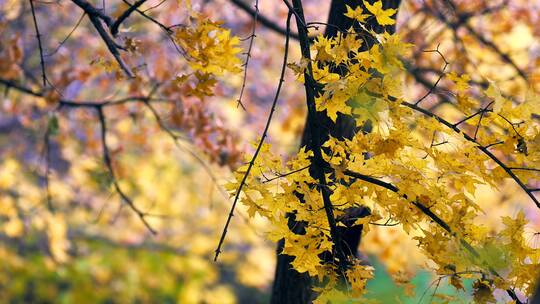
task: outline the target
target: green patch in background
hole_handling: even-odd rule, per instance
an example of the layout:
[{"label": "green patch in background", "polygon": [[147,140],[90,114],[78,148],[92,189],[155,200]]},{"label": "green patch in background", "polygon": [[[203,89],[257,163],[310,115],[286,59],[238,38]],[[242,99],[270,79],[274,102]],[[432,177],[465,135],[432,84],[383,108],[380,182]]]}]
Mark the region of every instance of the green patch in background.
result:
[{"label": "green patch in background", "polygon": [[459,291],[449,284],[449,278],[443,278],[439,284],[437,278],[432,276],[429,272],[423,271],[418,272],[416,276],[411,281],[414,286],[415,296],[410,298],[405,295],[404,288],[399,286],[394,283],[386,270],[385,266],[379,262],[376,258],[370,256],[370,262],[375,269],[374,278],[368,282],[366,287],[368,291],[366,297],[384,304],[400,303],[409,304],[446,303],[471,303],[472,299],[470,295],[472,291],[472,285],[473,279],[463,279],[463,285],[466,291]]}]

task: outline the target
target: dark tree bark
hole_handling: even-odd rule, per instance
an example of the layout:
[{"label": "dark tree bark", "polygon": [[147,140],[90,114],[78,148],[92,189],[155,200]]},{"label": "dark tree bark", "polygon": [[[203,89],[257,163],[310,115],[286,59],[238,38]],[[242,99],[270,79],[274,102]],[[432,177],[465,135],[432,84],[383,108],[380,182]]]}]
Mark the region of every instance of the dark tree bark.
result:
[{"label": "dark tree bark", "polygon": [[[290,264],[294,258],[288,255],[280,254],[284,246],[284,239],[278,242],[277,253],[277,263],[271,300],[271,304],[302,303],[310,303],[315,296],[312,290],[313,283],[307,273],[299,273],[293,269]],[[340,139],[350,139],[361,129],[366,132],[370,131],[370,125],[357,126],[353,117],[339,114],[335,123],[327,117],[326,112],[317,112],[314,118],[308,115],[302,139],[301,145],[310,148],[310,139],[312,135],[310,128],[310,120],[316,120],[322,125],[323,132],[319,134],[319,142],[324,142],[331,136]],[[347,5],[353,8],[359,6],[368,12],[361,0],[332,0],[325,35],[329,37],[335,37],[338,33],[347,31],[350,27],[354,27],[357,33],[365,34],[363,49],[367,50],[377,43],[376,39],[366,32],[353,20],[344,16]],[[346,254],[351,258],[358,254],[357,249],[360,243],[362,230],[362,225],[353,226],[354,221],[347,221],[345,217],[342,221],[347,227],[339,227],[339,232],[343,243],[342,247],[350,249]],[[375,18],[370,18],[366,26],[378,32],[394,32],[394,26],[384,27],[377,24]],[[294,233],[303,234],[303,224],[294,222],[294,218],[292,214],[289,218],[289,223]],[[355,218],[369,214],[369,210],[362,208],[352,208],[348,213]],[[383,0],[383,7],[398,9],[401,0]]]},{"label": "dark tree bark", "polygon": [[529,300],[529,304],[540,304],[540,279],[539,277],[536,283],[537,285],[533,296]]}]

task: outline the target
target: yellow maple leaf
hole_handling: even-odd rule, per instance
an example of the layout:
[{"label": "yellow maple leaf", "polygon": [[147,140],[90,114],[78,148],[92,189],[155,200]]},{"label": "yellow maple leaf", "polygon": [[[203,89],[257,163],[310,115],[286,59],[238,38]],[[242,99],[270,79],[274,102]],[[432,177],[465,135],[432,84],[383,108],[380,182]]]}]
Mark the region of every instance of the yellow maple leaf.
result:
[{"label": "yellow maple leaf", "polygon": [[373,267],[369,266],[361,265],[356,265],[347,271],[346,274],[349,283],[350,283],[352,291],[354,296],[359,296],[365,293],[365,288],[367,281],[373,277]]},{"label": "yellow maple leaf", "polygon": [[240,41],[238,37],[231,35],[230,30],[221,27],[222,22],[215,22],[200,16],[193,17],[197,22],[191,26],[177,29],[175,35],[175,40],[187,55],[189,59],[189,64],[192,69],[199,72],[212,74],[220,76],[227,72],[237,73],[241,71],[241,62],[238,55],[242,49],[240,47]]},{"label": "yellow maple leaf", "polygon": [[317,52],[317,54],[315,58],[316,61],[322,61],[320,62],[328,61],[332,61],[334,60],[334,56],[332,56],[331,51],[332,46],[331,45],[331,41],[325,37],[321,36],[315,40],[313,46]]},{"label": "yellow maple leaf", "polygon": [[370,15],[364,14],[362,8],[358,6],[353,9],[348,5],[346,5],[347,11],[344,15],[361,23],[364,23],[369,16]]},{"label": "yellow maple leaf", "polygon": [[463,74],[459,76],[454,72],[450,72],[447,76],[451,81],[455,83],[457,92],[462,92],[466,91],[469,87],[468,81],[470,80],[470,76],[466,74]]},{"label": "yellow maple leaf", "polygon": [[503,108],[511,106],[511,102],[503,96],[500,90],[495,84],[494,82],[490,82],[489,88],[484,91],[484,92],[488,97],[492,98],[494,103],[493,108],[493,112],[496,113],[500,113],[503,109]]},{"label": "yellow maple leaf", "polygon": [[377,22],[381,25],[391,25],[395,24],[395,20],[390,17],[397,13],[397,9],[386,9],[386,10],[382,8],[382,1],[380,0],[377,1],[372,4],[364,0],[363,2],[365,6],[368,10],[370,12],[376,17]]},{"label": "yellow maple leaf", "polygon": [[353,110],[352,111],[355,116],[357,123],[360,124],[368,120],[378,121],[380,113],[388,109],[387,105],[385,101],[379,98],[369,95],[365,91],[361,91],[359,94],[352,98],[350,102]]}]

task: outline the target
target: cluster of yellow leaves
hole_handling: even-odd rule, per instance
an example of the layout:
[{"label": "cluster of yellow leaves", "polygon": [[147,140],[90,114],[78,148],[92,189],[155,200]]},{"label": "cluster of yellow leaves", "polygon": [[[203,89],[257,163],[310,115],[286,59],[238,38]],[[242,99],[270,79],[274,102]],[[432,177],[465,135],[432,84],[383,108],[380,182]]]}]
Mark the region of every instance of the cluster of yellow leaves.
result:
[{"label": "cluster of yellow leaves", "polygon": [[[523,242],[523,228],[526,222],[521,212],[516,220],[503,218],[506,228],[498,233],[476,223],[483,212],[475,197],[478,185],[488,185],[496,189],[508,175],[487,156],[479,151],[478,146],[502,142],[490,148],[512,167],[529,167],[539,163],[540,128],[530,115],[539,109],[538,96],[531,93],[517,106],[502,94],[494,82],[477,97],[471,94],[468,74],[448,73],[447,78],[454,83],[457,99],[456,108],[463,117],[476,114],[458,123],[459,131],[433,118],[421,114],[402,104],[404,97],[400,78],[404,67],[401,59],[409,54],[410,44],[404,43],[398,35],[373,33],[380,43],[365,51],[361,51],[362,42],[351,29],[348,34],[333,38],[317,37],[311,49],[316,53],[313,65],[313,78],[324,87],[316,99],[316,108],[335,122],[339,113],[354,117],[358,126],[371,125],[371,132],[359,132],[351,139],[330,138],[324,145],[324,159],[332,168],[332,174],[327,175],[335,215],[338,220],[350,208],[365,206],[372,210],[369,216],[357,220],[356,225],[364,224],[363,233],[369,233],[371,223],[380,223],[389,218],[414,240],[432,263],[434,272],[449,276],[455,287],[461,290],[461,273],[482,274],[482,278],[491,277],[487,288],[481,279],[475,286],[475,298],[488,299],[496,289],[516,288],[530,295],[539,271],[537,254]],[[254,176],[248,177],[242,201],[249,209],[252,216],[259,215],[269,220],[274,228],[267,234],[271,240],[286,239],[283,253],[295,257],[292,266],[297,270],[331,283],[320,289],[320,301],[361,296],[370,270],[362,266],[354,266],[347,273],[347,280],[352,286],[352,292],[344,293],[339,289],[333,268],[320,258],[333,249],[321,195],[309,171],[311,152],[303,149],[285,164],[266,144],[255,164]],[[395,11],[382,9],[381,0],[371,4],[364,2],[365,6],[381,25],[392,25]],[[374,184],[352,178],[346,174],[349,170],[390,183],[400,189],[396,193]],[[450,233],[414,206],[412,202],[422,205],[448,225]],[[347,8],[347,17],[363,22],[370,17],[360,8]],[[308,62],[304,58],[298,63],[289,65],[301,82]],[[236,181],[227,186],[230,191],[236,190],[245,172],[245,167],[237,172]],[[292,214],[302,227],[288,227],[286,214]],[[515,173],[526,182],[535,178],[530,171]],[[463,241],[468,242],[480,256],[475,256],[463,248]],[[474,141],[463,137],[462,132],[474,132]],[[341,65],[341,74],[330,68],[331,64]],[[494,276],[489,269],[496,269],[505,276]]]},{"label": "cluster of yellow leaves", "polygon": [[367,265],[356,264],[346,271],[345,276],[347,279],[347,285],[346,289],[351,291],[347,292],[342,291],[343,287],[339,287],[337,281],[331,277],[329,282],[323,286],[314,288],[314,290],[318,293],[318,297],[312,302],[315,304],[338,303],[370,303],[371,301],[363,297],[367,291],[365,289],[367,281],[373,277],[374,268]]},{"label": "cluster of yellow leaves", "polygon": [[[359,126],[368,119],[378,120],[378,114],[387,108],[377,95],[384,94],[397,95],[401,94],[400,79],[404,67],[399,58],[406,55],[411,45],[400,41],[400,36],[385,34],[377,36],[381,43],[366,51],[361,51],[362,39],[357,39],[355,34],[351,33],[345,36],[340,34],[334,38],[318,37],[313,46],[316,53],[315,60],[319,62],[328,62],[344,65],[347,71],[346,75],[341,76],[336,72],[331,71],[327,65],[313,65],[313,71],[314,77],[319,83],[324,84],[324,93],[316,98],[317,111],[325,111],[334,122],[337,118],[337,112],[355,117]],[[297,64],[295,71],[298,74],[302,73],[306,64]],[[382,79],[374,76],[375,72],[385,75]]]},{"label": "cluster of yellow leaves", "polygon": [[240,41],[238,37],[232,36],[230,30],[221,27],[222,22],[215,22],[201,16],[196,16],[196,22],[191,26],[181,27],[176,30],[175,37],[178,43],[186,53],[187,58],[190,60],[190,65],[193,70],[216,75],[222,75],[226,72],[237,72],[241,71],[240,67],[241,61],[237,56],[242,49],[239,46]]},{"label": "cluster of yellow leaves", "polygon": [[470,113],[475,110],[478,106],[478,101],[467,94],[470,87],[468,82],[470,81],[470,76],[466,74],[460,75],[459,76],[454,72],[450,72],[452,73],[447,74],[447,78],[453,82],[454,82],[457,95],[457,101],[459,105],[461,110],[465,113]]},{"label": "cluster of yellow leaves", "polygon": [[[377,22],[381,25],[391,25],[395,24],[395,19],[391,17],[397,13],[397,9],[383,9],[383,4],[381,0],[377,1],[372,4],[364,0],[363,3],[367,10],[376,18]],[[363,9],[359,5],[354,9],[347,5],[346,4],[347,11],[344,15],[349,18],[354,19],[360,23],[364,23],[370,15],[364,13]]]},{"label": "cluster of yellow leaves", "polygon": [[540,270],[538,266],[540,262],[540,249],[532,247],[535,245],[527,242],[525,238],[525,228],[528,222],[521,210],[514,219],[507,216],[503,217],[502,220],[505,227],[500,234],[501,242],[503,245],[499,248],[504,254],[506,263],[505,268],[509,270],[508,279],[509,286],[516,286],[518,289],[523,290],[528,294],[533,294],[535,290],[535,282],[540,274]]},{"label": "cluster of yellow leaves", "polygon": [[190,74],[178,76],[176,79],[177,85],[183,85],[190,77],[194,84],[187,90],[186,94],[201,97],[213,95],[213,88],[216,83],[215,77],[222,76],[226,73],[239,73],[241,70],[241,62],[238,56],[242,49],[240,46],[240,41],[238,37],[232,36],[230,30],[223,28],[221,22],[215,22],[198,14],[193,15],[194,22],[188,26],[179,27],[175,33],[175,40],[183,51],[190,67],[194,72]]}]

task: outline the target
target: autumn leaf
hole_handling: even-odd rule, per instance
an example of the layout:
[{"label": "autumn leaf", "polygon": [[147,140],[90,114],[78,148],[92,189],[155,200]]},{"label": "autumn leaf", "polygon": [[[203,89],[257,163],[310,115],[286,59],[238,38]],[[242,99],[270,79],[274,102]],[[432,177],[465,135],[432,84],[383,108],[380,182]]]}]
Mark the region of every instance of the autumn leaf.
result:
[{"label": "autumn leaf", "polygon": [[452,72],[447,74],[448,79],[449,79],[454,82],[456,86],[456,90],[461,93],[465,92],[469,87],[470,76],[466,74],[463,74],[458,76],[455,72]]},{"label": "autumn leaf", "polygon": [[395,20],[391,18],[391,17],[397,13],[397,9],[383,9],[382,5],[382,1],[380,0],[377,1],[372,4],[365,0],[363,0],[363,2],[365,6],[371,14],[372,13],[376,18],[377,22],[381,25],[391,25],[395,24]]},{"label": "autumn leaf", "polygon": [[376,121],[379,120],[379,114],[387,109],[386,103],[382,100],[369,94],[363,91],[351,99],[352,112],[355,116],[357,121],[361,123],[368,120]]},{"label": "autumn leaf", "polygon": [[363,11],[361,7],[360,6],[356,6],[353,10],[349,5],[346,5],[347,12],[344,15],[349,18],[353,19],[361,23],[364,23],[369,16],[370,15],[364,14],[363,15]]},{"label": "autumn leaf", "polygon": [[505,106],[509,106],[510,102],[505,98],[503,97],[501,92],[499,88],[494,84],[496,83],[491,82],[489,86],[485,91],[486,96],[490,97],[492,99],[493,103],[493,112],[496,113],[500,113],[503,109]]}]

